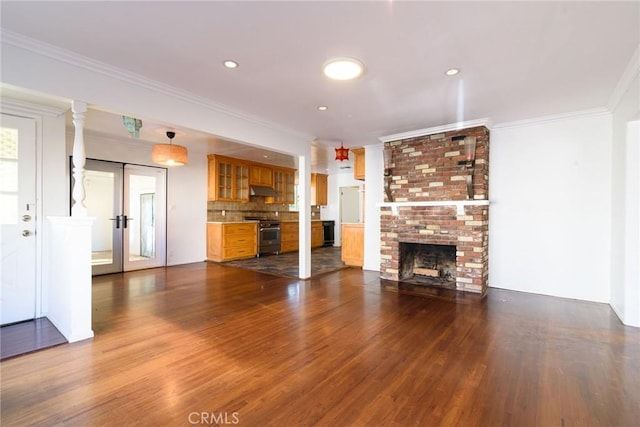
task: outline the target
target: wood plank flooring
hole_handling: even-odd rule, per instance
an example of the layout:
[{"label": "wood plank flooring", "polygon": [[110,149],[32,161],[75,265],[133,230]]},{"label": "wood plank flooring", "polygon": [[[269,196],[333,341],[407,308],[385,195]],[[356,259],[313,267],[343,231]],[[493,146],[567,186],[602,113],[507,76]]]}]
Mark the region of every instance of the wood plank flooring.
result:
[{"label": "wood plank flooring", "polygon": [[94,338],[1,362],[1,426],[50,425],[92,426],[230,424],[258,426],[635,426],[640,418],[640,330],[623,326],[608,305],[584,302],[492,289],[478,303],[462,303],[384,291],[377,273],[350,268],[304,281],[213,264],[202,263],[94,277]]}]

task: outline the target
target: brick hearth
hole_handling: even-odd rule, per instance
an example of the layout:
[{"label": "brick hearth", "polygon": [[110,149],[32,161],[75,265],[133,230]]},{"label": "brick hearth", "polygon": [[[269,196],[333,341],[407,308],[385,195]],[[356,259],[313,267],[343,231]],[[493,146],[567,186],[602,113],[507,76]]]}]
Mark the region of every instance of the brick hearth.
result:
[{"label": "brick hearth", "polygon": [[419,206],[420,202],[459,202],[467,200],[466,176],[471,172],[458,166],[458,161],[464,160],[464,141],[451,139],[463,135],[476,137],[476,159],[473,178],[474,202],[481,203],[488,200],[489,132],[485,126],[466,129],[384,143],[393,148],[392,181],[391,189],[397,206],[382,205],[381,210],[381,277],[393,281],[399,281],[400,253],[400,242],[442,245],[452,245],[456,247],[456,290],[484,294],[488,283],[488,205],[468,205],[458,209],[455,205],[433,206]]}]

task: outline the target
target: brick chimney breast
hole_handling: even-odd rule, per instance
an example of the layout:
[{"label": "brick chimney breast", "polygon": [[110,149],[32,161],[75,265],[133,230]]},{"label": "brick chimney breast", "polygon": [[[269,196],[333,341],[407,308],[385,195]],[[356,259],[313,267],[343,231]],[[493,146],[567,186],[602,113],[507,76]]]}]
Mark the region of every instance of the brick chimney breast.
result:
[{"label": "brick chimney breast", "polygon": [[[397,282],[407,279],[400,276],[400,271],[407,269],[401,263],[400,243],[455,246],[455,290],[485,294],[488,284],[488,205],[466,205],[461,209],[445,203],[468,201],[467,176],[472,175],[473,201],[488,201],[489,145],[489,131],[484,125],[465,129],[409,138],[385,143],[393,149],[393,155],[391,191],[397,206],[381,206],[381,278]],[[464,139],[457,136],[471,136],[476,137],[475,162],[472,170],[458,164],[465,159]],[[422,206],[410,205],[416,202],[442,202],[443,206]],[[418,269],[422,271],[433,271],[433,269]],[[438,286],[438,281],[432,282],[434,286]]]}]

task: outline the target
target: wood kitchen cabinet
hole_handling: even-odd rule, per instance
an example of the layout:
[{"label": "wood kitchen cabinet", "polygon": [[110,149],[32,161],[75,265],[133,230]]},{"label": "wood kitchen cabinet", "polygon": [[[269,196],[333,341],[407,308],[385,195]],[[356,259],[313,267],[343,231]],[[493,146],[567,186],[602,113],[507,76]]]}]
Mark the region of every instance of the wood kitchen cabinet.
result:
[{"label": "wood kitchen cabinet", "polygon": [[357,266],[362,267],[364,258],[364,224],[360,223],[342,223],[342,232],[341,236],[342,242],[342,261],[346,264],[352,266]]},{"label": "wood kitchen cabinet", "polygon": [[354,179],[359,180],[365,180],[365,150],[362,146],[361,148],[355,148],[351,149],[354,155]]},{"label": "wood kitchen cabinet", "polygon": [[249,201],[249,165],[241,161],[234,159],[216,155],[208,155],[208,200],[215,201],[239,201],[244,202]]},{"label": "wood kitchen cabinet", "polygon": [[[292,222],[286,221],[281,223],[281,252],[290,252],[299,250],[299,222]],[[311,248],[321,247],[324,242],[324,232],[322,224],[322,221],[311,221]]]},{"label": "wood kitchen cabinet", "polygon": [[282,221],[281,224],[281,253],[295,251],[299,250],[299,222],[290,221]]},{"label": "wood kitchen cabinet", "polygon": [[207,259],[213,261],[220,262],[235,259],[252,257],[257,255],[257,222],[245,222],[241,223],[207,223]]},{"label": "wood kitchen cabinet", "polygon": [[322,247],[324,240],[324,232],[323,228],[322,221],[311,221],[311,248]]},{"label": "wood kitchen cabinet", "polygon": [[250,178],[249,176],[249,185],[258,185],[262,186],[273,187],[273,168],[261,165],[253,164],[249,167]]},{"label": "wood kitchen cabinet", "polygon": [[266,202],[271,203],[284,204],[288,205],[295,204],[295,170],[287,168],[273,168],[273,186],[277,196],[273,198],[269,198]]},{"label": "wood kitchen cabinet", "polygon": [[328,198],[327,195],[328,186],[327,182],[328,176],[324,174],[311,173],[311,205],[316,206],[327,205]]}]

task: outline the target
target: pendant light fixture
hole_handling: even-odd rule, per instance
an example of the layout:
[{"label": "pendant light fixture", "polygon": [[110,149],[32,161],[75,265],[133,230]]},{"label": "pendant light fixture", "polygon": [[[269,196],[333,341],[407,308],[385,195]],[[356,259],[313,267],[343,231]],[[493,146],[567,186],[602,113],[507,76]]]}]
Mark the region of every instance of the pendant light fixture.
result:
[{"label": "pendant light fixture", "polygon": [[172,144],[172,140],[175,136],[175,132],[171,131],[167,131],[166,134],[169,139],[169,144],[157,144],[153,146],[152,153],[152,158],[153,162],[164,166],[180,166],[188,164],[188,152],[186,147],[180,145]]},{"label": "pendant light fixture", "polygon": [[349,149],[344,147],[342,141],[341,142],[341,147],[337,148],[335,148],[335,160],[343,161],[345,160],[349,160]]}]

